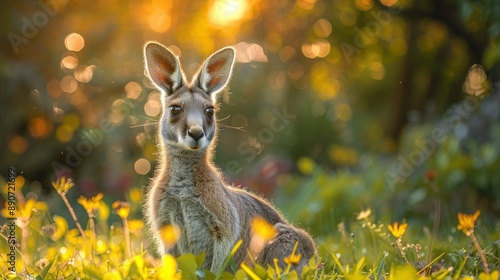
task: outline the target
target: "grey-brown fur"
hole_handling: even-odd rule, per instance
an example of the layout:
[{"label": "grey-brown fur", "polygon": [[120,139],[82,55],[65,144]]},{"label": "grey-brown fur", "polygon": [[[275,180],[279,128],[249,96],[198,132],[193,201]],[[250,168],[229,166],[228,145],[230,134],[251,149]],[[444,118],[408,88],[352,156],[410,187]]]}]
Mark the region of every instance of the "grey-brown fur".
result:
[{"label": "grey-brown fur", "polygon": [[[223,48],[208,58],[190,83],[186,81],[177,57],[161,44],[151,42],[146,44],[144,52],[147,72],[152,82],[162,93],[162,102],[163,112],[160,122],[158,143],[159,150],[158,167],[149,189],[145,207],[145,216],[159,253],[163,255],[167,253],[177,256],[183,253],[199,254],[205,250],[206,258],[203,267],[215,272],[219,271],[230,251],[238,240],[243,239],[242,245],[233,258],[237,269],[242,262],[251,263],[252,259],[263,265],[273,264],[273,259],[277,258],[281,267],[285,267],[283,260],[290,255],[296,242],[298,241],[297,253],[302,255],[301,261],[293,268],[300,271],[316,253],[314,242],[306,232],[289,224],[267,201],[243,190],[230,187],[224,180],[212,161],[217,132],[216,119],[210,108],[216,107],[216,97],[228,84],[235,58],[235,50],[230,47]],[[254,256],[249,256],[252,234],[250,227],[251,220],[260,215],[279,231],[275,238]],[[174,224],[180,229],[180,238],[174,246],[166,247],[159,234],[161,227]]]}]

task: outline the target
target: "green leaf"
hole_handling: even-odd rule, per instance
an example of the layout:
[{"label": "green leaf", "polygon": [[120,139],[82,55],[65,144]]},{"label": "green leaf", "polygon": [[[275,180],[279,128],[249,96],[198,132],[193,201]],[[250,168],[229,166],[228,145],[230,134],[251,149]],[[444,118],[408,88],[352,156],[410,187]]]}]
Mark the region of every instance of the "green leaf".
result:
[{"label": "green leaf", "polygon": [[383,254],[383,257],[376,271],[376,274],[375,279],[377,280],[382,279],[382,276],[384,272],[383,273],[385,262],[386,256],[387,255]]},{"label": "green leaf", "polygon": [[97,271],[92,268],[85,266],[84,265],[83,270],[84,273],[87,277],[88,275],[90,279],[102,279],[104,278],[104,274],[100,273],[102,272]]},{"label": "green leaf", "polygon": [[214,280],[216,279],[216,275],[208,270],[204,270],[203,273],[204,271],[204,277],[201,277],[201,279],[210,280]]},{"label": "green leaf", "polygon": [[341,273],[345,275],[346,274],[342,266],[342,265],[334,253],[332,253],[330,254],[335,262],[335,263],[341,272]]},{"label": "green leaf", "polygon": [[177,258],[178,269],[179,268],[182,272],[182,279],[197,279],[196,275],[197,269],[197,262],[195,256],[192,254],[184,254]]},{"label": "green leaf", "polygon": [[234,277],[235,280],[240,280],[247,279],[247,275],[243,269],[238,270],[235,274]]},{"label": "green leaf", "polygon": [[267,276],[267,270],[262,266],[258,264],[255,264],[255,266],[253,270],[261,279],[265,279]]},{"label": "green leaf", "polygon": [[289,280],[295,280],[299,279],[297,272],[294,270],[293,270],[285,276],[284,279]]},{"label": "green leaf", "polygon": [[363,267],[364,267],[366,259],[365,257],[362,257],[356,265],[355,271],[356,273],[360,272]]},{"label": "green leaf", "polygon": [[205,260],[206,254],[204,250],[202,253],[197,255],[198,256],[195,256],[197,267],[201,267],[203,263]]},{"label": "green leaf", "polygon": [[231,280],[235,278],[235,276],[231,273],[226,271],[224,272],[223,272],[220,279],[223,280]]},{"label": "green leaf", "polygon": [[440,280],[445,278],[445,277],[449,275],[450,272],[446,269],[442,269],[434,273],[432,273],[432,279]]}]

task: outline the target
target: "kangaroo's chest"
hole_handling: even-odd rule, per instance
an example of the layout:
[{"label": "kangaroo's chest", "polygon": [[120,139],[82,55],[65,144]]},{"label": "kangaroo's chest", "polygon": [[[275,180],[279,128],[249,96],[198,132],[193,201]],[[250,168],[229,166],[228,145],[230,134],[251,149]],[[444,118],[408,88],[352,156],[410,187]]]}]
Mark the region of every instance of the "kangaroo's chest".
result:
[{"label": "kangaroo's chest", "polygon": [[160,206],[160,211],[161,215],[164,219],[161,224],[166,225],[171,224],[179,229],[179,234],[177,242],[175,245],[180,253],[200,253],[203,251],[210,251],[213,235],[213,229],[215,226],[214,216],[204,205],[199,195],[188,187],[182,189],[168,188]]}]

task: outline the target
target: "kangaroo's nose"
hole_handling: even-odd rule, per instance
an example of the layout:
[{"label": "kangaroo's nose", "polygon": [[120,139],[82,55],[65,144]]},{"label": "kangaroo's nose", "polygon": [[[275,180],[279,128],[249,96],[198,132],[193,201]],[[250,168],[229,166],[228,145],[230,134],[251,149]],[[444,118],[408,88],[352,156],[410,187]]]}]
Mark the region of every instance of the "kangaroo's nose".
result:
[{"label": "kangaroo's nose", "polygon": [[199,126],[193,126],[189,128],[188,133],[194,140],[198,140],[202,137],[204,136],[204,132],[202,128]]}]

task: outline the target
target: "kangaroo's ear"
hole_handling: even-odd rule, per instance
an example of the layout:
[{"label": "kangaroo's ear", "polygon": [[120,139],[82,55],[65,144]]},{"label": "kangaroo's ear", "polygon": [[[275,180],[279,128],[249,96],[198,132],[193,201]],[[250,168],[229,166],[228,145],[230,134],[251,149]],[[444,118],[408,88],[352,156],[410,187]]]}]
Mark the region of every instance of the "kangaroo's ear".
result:
[{"label": "kangaroo's ear", "polygon": [[173,53],[161,44],[154,42],[150,42],[145,45],[144,50],[145,64],[148,75],[151,80],[156,86],[164,91],[168,95],[174,92],[184,84],[184,79],[179,60]]},{"label": "kangaroo's ear", "polygon": [[216,94],[223,90],[229,82],[232,72],[233,66],[235,61],[236,53],[235,49],[232,47],[225,47],[211,55],[203,64],[197,76],[198,83],[200,88],[212,96],[212,98],[215,98]]}]

